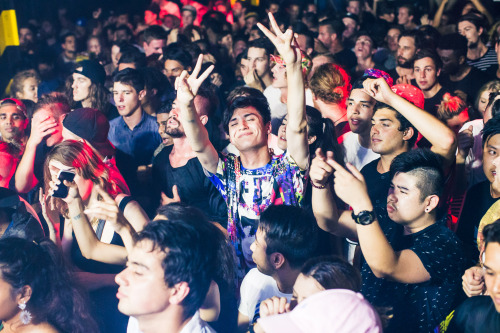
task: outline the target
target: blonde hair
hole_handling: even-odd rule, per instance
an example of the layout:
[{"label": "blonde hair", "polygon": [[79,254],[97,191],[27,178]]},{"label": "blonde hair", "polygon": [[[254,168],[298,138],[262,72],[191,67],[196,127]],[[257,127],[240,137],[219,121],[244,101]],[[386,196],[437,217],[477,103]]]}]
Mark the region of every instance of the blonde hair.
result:
[{"label": "blonde hair", "polygon": [[10,96],[14,98],[18,98],[16,93],[23,93],[24,84],[25,80],[29,79],[30,78],[34,78],[36,81],[37,85],[39,85],[41,81],[39,76],[35,71],[31,70],[26,70],[18,73],[14,76],[10,89]]},{"label": "blonde hair", "polygon": [[311,90],[316,97],[326,103],[332,103],[344,105],[351,89],[350,78],[344,69],[338,65],[330,63],[326,63],[318,67],[315,71],[311,79],[310,86]]}]

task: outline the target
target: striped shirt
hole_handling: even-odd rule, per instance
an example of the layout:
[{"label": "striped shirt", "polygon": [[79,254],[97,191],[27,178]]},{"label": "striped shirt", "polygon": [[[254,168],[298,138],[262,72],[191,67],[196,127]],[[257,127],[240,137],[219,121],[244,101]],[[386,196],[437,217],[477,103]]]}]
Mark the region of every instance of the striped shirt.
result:
[{"label": "striped shirt", "polygon": [[496,51],[493,48],[489,47],[486,53],[481,57],[475,60],[467,59],[467,64],[476,68],[482,71],[488,71],[492,67],[498,64]]}]

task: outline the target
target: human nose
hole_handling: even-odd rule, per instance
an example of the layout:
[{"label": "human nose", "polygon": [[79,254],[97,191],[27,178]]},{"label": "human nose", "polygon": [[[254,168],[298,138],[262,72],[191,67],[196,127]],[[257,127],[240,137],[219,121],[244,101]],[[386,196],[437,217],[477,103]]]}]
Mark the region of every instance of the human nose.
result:
[{"label": "human nose", "polygon": [[119,286],[126,285],[127,285],[128,282],[127,277],[128,272],[129,268],[127,266],[124,270],[115,276],[115,281]]},{"label": "human nose", "polygon": [[419,74],[420,78],[425,78],[426,77],[425,70],[421,70]]},{"label": "human nose", "polygon": [[254,60],[250,60],[249,63],[249,67],[253,69],[256,67],[256,61]]}]

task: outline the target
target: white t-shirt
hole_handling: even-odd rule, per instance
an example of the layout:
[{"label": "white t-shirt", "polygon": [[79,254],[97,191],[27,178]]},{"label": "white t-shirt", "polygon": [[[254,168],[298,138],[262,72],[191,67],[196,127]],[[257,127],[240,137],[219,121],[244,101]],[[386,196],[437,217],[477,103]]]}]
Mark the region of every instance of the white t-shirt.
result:
[{"label": "white t-shirt", "polygon": [[380,157],[380,155],[372,151],[371,149],[361,146],[359,142],[359,135],[353,132],[349,132],[343,135],[343,144],[345,151],[345,161],[355,166],[359,171],[367,164],[376,159]]},{"label": "white t-shirt", "polygon": [[[216,331],[210,327],[207,323],[200,318],[199,310],[198,310],[191,319],[183,328],[179,333],[216,333]],[[139,323],[137,319],[133,317],[130,317],[127,329],[127,333],[142,333],[139,328]]]},{"label": "white t-shirt", "polygon": [[279,291],[276,281],[271,277],[260,272],[257,268],[252,268],[246,275],[240,287],[240,296],[241,298],[239,308],[239,312],[248,317],[251,325],[260,317],[260,303],[264,300],[274,296],[281,297],[285,297],[289,301],[291,300],[292,294],[283,293]]},{"label": "white t-shirt", "polygon": [[488,180],[485,175],[482,164],[482,155],[483,151],[482,140],[482,131],[484,127],[483,119],[476,119],[468,122],[463,125],[459,132],[461,132],[467,129],[472,125],[473,131],[472,129],[474,141],[473,146],[470,151],[465,161],[465,168],[468,185],[468,188],[482,181]]},{"label": "white t-shirt", "polygon": [[281,102],[281,90],[278,88],[276,88],[271,85],[266,88],[263,93],[267,100],[270,108],[271,114],[272,133],[277,134],[282,120],[287,114],[287,105]]}]

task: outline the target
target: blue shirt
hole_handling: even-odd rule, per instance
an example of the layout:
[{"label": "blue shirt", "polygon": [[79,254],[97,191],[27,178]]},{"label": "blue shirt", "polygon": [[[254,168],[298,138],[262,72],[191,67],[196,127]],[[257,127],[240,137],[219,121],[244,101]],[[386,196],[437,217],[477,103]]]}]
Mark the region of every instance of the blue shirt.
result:
[{"label": "blue shirt", "polygon": [[154,151],[162,141],[161,137],[158,132],[158,125],[155,117],[149,115],[142,111],[142,116],[140,122],[131,130],[121,116],[110,121],[110,129],[108,135],[109,141],[123,154],[135,162],[136,165],[147,165],[151,164]]}]

